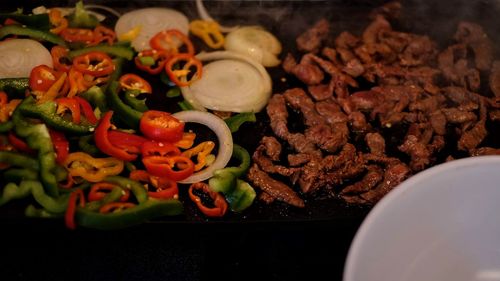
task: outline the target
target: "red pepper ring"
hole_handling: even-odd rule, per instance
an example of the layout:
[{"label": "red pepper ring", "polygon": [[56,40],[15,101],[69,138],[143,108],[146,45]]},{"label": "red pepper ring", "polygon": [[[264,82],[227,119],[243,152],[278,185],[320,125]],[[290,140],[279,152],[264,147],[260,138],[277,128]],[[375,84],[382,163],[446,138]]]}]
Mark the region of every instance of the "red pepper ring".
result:
[{"label": "red pepper ring", "polygon": [[[92,185],[88,195],[88,200],[89,202],[102,200],[111,190],[117,186],[117,185],[111,183],[105,182],[100,182]],[[130,196],[130,191],[127,189],[123,189],[123,194],[118,201],[123,202],[129,201],[128,200]]]},{"label": "red pepper ring", "polygon": [[143,143],[141,147],[141,153],[143,157],[152,156],[156,155],[159,156],[171,157],[172,156],[181,155],[181,152],[179,148],[171,143],[165,142],[159,142],[150,140]]},{"label": "red pepper ring", "polygon": [[140,131],[147,137],[154,140],[159,141],[170,142],[174,143],[182,139],[185,123],[174,117],[170,114],[166,112],[154,110],[145,111],[140,119]]},{"label": "red pepper ring", "polygon": [[[222,217],[226,212],[228,208],[228,204],[222,195],[218,193],[211,190],[208,184],[202,182],[198,182],[191,185],[188,191],[190,199],[194,202],[202,213],[209,217]],[[209,207],[205,206],[201,198],[194,193],[194,189],[200,191],[209,195],[213,202],[214,207]]]},{"label": "red pepper ring", "polygon": [[185,179],[192,175],[194,171],[194,164],[188,157],[180,156],[165,157],[161,156],[151,156],[143,157],[142,161],[147,170],[151,175],[159,177],[166,177],[174,181],[180,181]]},{"label": "red pepper ring", "polygon": [[70,229],[75,229],[76,227],[75,220],[75,216],[77,201],[79,198],[79,205],[82,209],[85,205],[85,197],[83,191],[80,189],[76,189],[78,190],[73,191],[70,195],[68,203],[68,206],[65,213],[65,222],[66,226]]},{"label": "red pepper ring", "polygon": [[89,102],[81,97],[75,96],[74,98],[78,103],[80,108],[88,122],[94,125],[98,123],[98,120]]},{"label": "red pepper ring", "polygon": [[[196,80],[202,78],[202,72],[203,66],[200,60],[192,55],[183,53],[175,55],[168,60],[165,66],[165,70],[170,80],[178,86],[181,87],[189,86],[191,84]],[[191,73],[191,69],[193,66],[195,70],[189,79],[188,77]],[[175,69],[173,68],[179,65],[183,65],[181,69]]]},{"label": "red pepper ring", "polygon": [[194,56],[195,51],[192,43],[188,36],[176,29],[170,29],[168,30],[162,31],[153,36],[150,40],[150,45],[153,49],[165,51],[170,55],[174,55],[180,53],[179,48],[185,45],[187,51],[181,53],[186,53]]},{"label": "red pepper ring", "polygon": [[35,152],[37,151],[29,147],[27,143],[22,139],[20,138],[11,130],[11,132],[10,130],[7,137],[8,139],[8,141],[17,151],[22,152],[33,155],[33,154],[37,153]]},{"label": "red pepper ring", "polygon": [[72,122],[76,124],[79,124],[81,120],[81,115],[80,106],[77,100],[73,98],[63,97],[55,100],[57,104],[57,114],[59,114],[63,113],[68,109],[71,113],[72,118]]},{"label": "red pepper ring", "polygon": [[[166,51],[151,49],[153,50],[146,50],[139,52],[137,56],[134,59],[134,60],[136,67],[143,71],[145,71],[149,73],[154,75],[158,74],[162,72],[168,59],[168,55]],[[146,65],[142,64],[141,59],[143,57],[149,57],[153,58],[155,64],[151,65]]]},{"label": "red pepper ring", "polygon": [[120,86],[125,89],[130,90],[137,90],[141,92],[139,93],[144,93],[151,94],[152,92],[152,88],[150,84],[145,79],[135,74],[129,73],[121,76],[119,80]]},{"label": "red pepper ring", "polygon": [[127,209],[132,208],[136,206],[136,204],[128,202],[110,202],[112,203],[108,203],[102,206],[99,210],[100,213],[103,214],[118,212]]},{"label": "red pepper ring", "polygon": [[71,43],[72,42],[77,42],[90,43],[94,41],[94,31],[90,29],[78,28],[65,28],[67,29],[62,30],[60,34],[59,35],[66,41]]},{"label": "red pepper ring", "polygon": [[179,192],[178,187],[176,182],[167,178],[155,177],[151,175],[145,170],[135,170],[130,173],[130,179],[145,183],[150,184],[156,188],[156,191],[148,191],[148,196],[154,198],[159,199],[163,199],[178,198],[178,194]]},{"label": "red pepper ring", "polygon": [[50,51],[55,71],[60,71],[67,72],[70,70],[71,66],[71,60],[67,57],[69,50],[64,47],[57,45],[53,47],[52,47],[51,51]]},{"label": "red pepper ring", "polygon": [[137,155],[132,154],[121,148],[112,144],[109,138],[109,132],[108,132],[111,127],[111,118],[113,114],[113,111],[109,111],[104,114],[95,130],[94,137],[95,143],[98,148],[104,153],[111,156],[124,161],[132,161],[136,159]]},{"label": "red pepper ring", "polygon": [[111,74],[115,70],[115,66],[112,60],[106,53],[98,51],[92,51],[78,56],[73,59],[73,67],[78,71],[85,74],[88,74],[95,77],[100,77],[105,76]]},{"label": "red pepper ring", "polygon": [[108,132],[108,138],[111,144],[128,152],[134,154],[141,154],[141,148],[142,144],[148,141],[147,139],[141,136],[133,134],[120,131],[113,130]]},{"label": "red pepper ring", "polygon": [[64,134],[61,132],[51,129],[49,129],[49,132],[53,145],[56,155],[56,161],[57,163],[62,165],[68,156],[69,154],[69,143]]}]

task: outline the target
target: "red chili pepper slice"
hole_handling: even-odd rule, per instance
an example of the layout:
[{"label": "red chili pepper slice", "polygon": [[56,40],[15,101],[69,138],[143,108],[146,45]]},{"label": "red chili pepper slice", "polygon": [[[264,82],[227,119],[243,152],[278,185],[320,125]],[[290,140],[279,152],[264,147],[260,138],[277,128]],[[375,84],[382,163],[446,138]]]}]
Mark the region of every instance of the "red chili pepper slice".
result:
[{"label": "red chili pepper slice", "polygon": [[[220,194],[211,190],[208,184],[202,182],[198,182],[191,185],[188,191],[190,199],[194,202],[202,213],[209,217],[223,217],[227,210],[228,205],[223,196]],[[208,195],[213,201],[214,207],[205,206],[203,200],[199,196],[195,194],[195,191],[202,192]]]},{"label": "red chili pepper slice", "polygon": [[100,77],[105,76],[111,74],[115,70],[115,66],[112,60],[106,53],[98,51],[92,51],[94,52],[89,52],[76,57],[73,60],[73,65],[77,71],[86,74],[96,77]]},{"label": "red chili pepper slice", "polygon": [[142,161],[147,170],[151,175],[161,177],[166,177],[170,179],[175,181],[179,181],[187,178],[194,173],[194,163],[188,158],[184,156],[178,156],[165,157],[161,156],[151,156],[143,157]]},{"label": "red chili pepper slice", "polygon": [[[180,31],[175,29],[169,29],[171,30],[166,30],[158,33],[150,39],[150,46],[154,49],[166,51],[169,54],[176,54],[180,53],[179,48],[184,46],[185,46],[186,51],[182,53],[186,53],[192,55],[195,53],[194,47],[189,37],[184,34]],[[179,43],[181,43],[180,47],[179,47]]]},{"label": "red chili pepper slice", "polygon": [[73,98],[72,98],[62,97],[64,98],[59,98],[54,101],[57,103],[57,114],[59,114],[64,113],[68,109],[71,113],[73,123],[78,124],[81,122],[81,113],[79,104],[77,100]]},{"label": "red chili pepper slice", "polygon": [[182,139],[184,127],[185,124],[170,114],[166,112],[153,110],[149,110],[144,112],[140,120],[140,131],[147,137],[151,139],[159,141],[172,142],[176,142]]},{"label": "red chili pepper slice", "polygon": [[130,153],[137,154],[141,153],[141,148],[142,144],[148,141],[147,139],[141,136],[120,131],[108,131],[108,137],[109,141],[112,145],[122,149]]},{"label": "red chili pepper slice", "polygon": [[160,156],[169,157],[174,156],[181,155],[181,152],[178,147],[177,147],[171,143],[165,142],[159,142],[150,140],[143,143],[141,147],[141,153],[143,157],[152,156]]},{"label": "red chili pepper slice", "polygon": [[17,151],[26,153],[31,154],[35,154],[36,152],[35,150],[29,147],[27,143],[16,135],[15,134],[13,131],[9,131],[8,135],[7,137],[9,142]]},{"label": "red chili pepper slice", "polygon": [[46,92],[58,79],[62,74],[49,67],[46,65],[39,65],[32,69],[30,74],[29,81],[29,85],[32,91],[39,91]]},{"label": "red chili pepper slice", "polygon": [[66,226],[70,229],[76,229],[75,216],[77,204],[77,200],[79,199],[79,205],[82,209],[85,205],[85,197],[82,190],[80,189],[76,189],[78,190],[73,191],[70,195],[68,203],[68,206],[65,213],[65,222]]},{"label": "red chili pepper slice", "polygon": [[88,45],[96,45],[102,42],[107,41],[108,45],[112,45],[116,38],[116,33],[111,29],[105,27],[101,25],[98,25],[94,30],[94,38],[93,42]]},{"label": "red chili pepper slice", "polygon": [[[196,59],[193,55],[187,54],[177,54],[170,58],[165,65],[165,69],[168,76],[170,80],[178,86],[181,87],[189,86],[191,84],[196,80],[202,78],[202,72],[203,66],[200,60]],[[180,65],[182,67],[179,69],[174,69]],[[185,81],[179,80],[185,76]],[[192,71],[192,67],[194,70]]]},{"label": "red chili pepper slice", "polygon": [[[112,189],[116,187],[116,185],[111,183],[105,182],[100,182],[92,185],[88,195],[88,200],[89,202],[102,200]],[[123,189],[123,195],[119,198],[120,202],[127,202],[130,196],[130,191],[127,189]]]},{"label": "red chili pepper slice", "polygon": [[[143,71],[145,71],[149,73],[154,75],[158,74],[162,72],[168,59],[168,55],[166,51],[151,49],[153,50],[146,50],[139,52],[139,53],[134,59],[134,60],[136,67]],[[154,62],[154,64],[150,65],[146,65],[142,64],[141,59],[143,57],[149,57],[153,58]]]},{"label": "red chili pepper slice", "polygon": [[89,102],[86,100],[80,97],[77,96],[73,98],[79,103],[80,108],[88,122],[94,125],[97,124],[98,120]]},{"label": "red chili pepper slice", "polygon": [[157,177],[150,175],[147,171],[143,170],[135,170],[130,173],[130,178],[137,181],[153,185],[156,189],[156,191],[148,191],[148,196],[159,199],[164,199],[177,198],[179,193],[177,183],[174,181],[167,178],[161,177]]},{"label": "red chili pepper slice", "polygon": [[144,79],[137,75],[135,74],[129,73],[121,76],[119,80],[120,86],[125,89],[130,90],[139,90],[141,94],[142,93],[146,93],[151,94],[152,92],[152,88],[150,84]]},{"label": "red chili pepper slice", "polygon": [[104,153],[111,156],[124,161],[132,161],[136,159],[137,155],[132,154],[123,149],[112,144],[109,139],[109,133],[108,131],[111,127],[111,118],[113,114],[113,111],[109,111],[104,114],[95,130],[94,137],[96,146]]},{"label": "red chili pepper slice", "polygon": [[113,212],[118,212],[127,209],[132,208],[136,206],[136,204],[128,202],[112,202],[102,206],[99,210],[100,213],[105,214]]},{"label": "red chili pepper slice", "polygon": [[67,57],[69,50],[64,47],[57,45],[52,48],[50,52],[51,54],[54,67],[55,70],[59,71],[68,72],[70,69],[72,63],[70,59]]},{"label": "red chili pepper slice", "polygon": [[50,129],[49,128],[49,132],[53,145],[54,149],[56,153],[56,161],[57,163],[62,165],[68,156],[69,152],[69,143],[64,134],[61,132]]},{"label": "red chili pepper slice", "polygon": [[93,30],[89,29],[77,28],[67,28],[63,30],[62,30],[60,34],[59,35],[66,41],[71,43],[72,42],[81,42],[89,44],[90,43],[94,41],[94,37],[95,37]]}]

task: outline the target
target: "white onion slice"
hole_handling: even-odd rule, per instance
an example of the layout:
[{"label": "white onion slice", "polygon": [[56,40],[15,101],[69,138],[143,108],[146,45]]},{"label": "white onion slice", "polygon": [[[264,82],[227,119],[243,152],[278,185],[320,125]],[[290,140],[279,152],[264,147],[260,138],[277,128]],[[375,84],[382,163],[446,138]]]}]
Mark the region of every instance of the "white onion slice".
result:
[{"label": "white onion slice", "polygon": [[271,67],[279,65],[281,61],[276,57],[282,52],[282,45],[275,36],[261,27],[257,26],[248,26],[246,27],[239,28],[229,33],[226,37],[224,47],[225,49],[248,55],[267,67]]},{"label": "white onion slice", "polygon": [[152,37],[159,32],[169,29],[177,29],[185,34],[188,34],[189,24],[188,18],[182,13],[173,9],[153,7],[154,8],[146,8],[132,11],[125,14],[120,17],[115,26],[115,31],[118,38],[125,33],[138,26],[141,27],[138,36],[132,40],[132,45],[138,52],[150,48],[149,42]]},{"label": "white onion slice", "polygon": [[193,174],[190,177],[178,182],[184,184],[189,184],[203,181],[212,177],[214,171],[225,167],[231,159],[233,148],[233,142],[231,132],[225,122],[220,118],[208,112],[194,111],[182,111],[173,114],[173,116],[184,122],[191,122],[203,124],[212,130],[217,136],[219,144],[218,151],[215,162],[206,168]]},{"label": "white onion slice", "polygon": [[[201,19],[202,19],[206,21],[215,21],[209,14],[205,7],[204,8],[203,0],[196,0],[196,5],[198,13]],[[219,24],[220,30],[225,33],[230,32],[238,28],[238,26],[234,26],[230,27],[224,26]]]},{"label": "white onion slice", "polygon": [[262,65],[240,54],[229,51],[218,51],[209,53],[200,53],[196,57],[202,61],[215,61],[204,66],[202,78],[194,82],[190,86],[181,88],[184,99],[190,103],[196,110],[204,110],[207,108],[212,110],[234,112],[258,112],[264,108],[270,98],[272,90],[272,82],[270,76]]},{"label": "white onion slice", "polygon": [[46,65],[53,68],[53,62],[49,51],[39,42],[31,39],[11,39],[0,42],[0,78],[18,78],[29,77],[32,69],[39,65]]}]

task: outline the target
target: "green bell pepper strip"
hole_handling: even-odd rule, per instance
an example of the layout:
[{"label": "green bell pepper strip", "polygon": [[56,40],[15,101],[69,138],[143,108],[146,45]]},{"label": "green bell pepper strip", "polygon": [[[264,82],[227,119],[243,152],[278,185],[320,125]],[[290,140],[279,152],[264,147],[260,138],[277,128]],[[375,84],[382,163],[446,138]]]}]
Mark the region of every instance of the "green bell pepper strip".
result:
[{"label": "green bell pepper strip", "polygon": [[247,113],[249,112],[245,113],[240,113],[228,118],[224,120],[228,126],[231,132],[233,133],[237,131],[243,123],[248,122],[256,122],[256,117],[254,113],[253,112]]},{"label": "green bell pepper strip", "polygon": [[118,82],[113,81],[110,86],[108,90],[107,96],[110,107],[115,112],[117,117],[125,124],[130,127],[134,129],[138,129],[141,117],[143,113],[134,109],[122,101],[119,96],[120,87]]},{"label": "green bell pepper strip", "polygon": [[[38,151],[38,158],[40,178],[46,191],[50,196],[57,197],[58,195],[58,187],[57,178],[54,172],[56,166],[55,157],[52,141],[47,128],[45,124],[32,124],[25,120],[21,114],[20,106],[18,106],[11,117],[14,124],[14,128],[17,135],[26,139],[28,146]],[[25,102],[24,100],[21,104]]]},{"label": "green bell pepper strip", "polygon": [[105,214],[90,211],[84,208],[77,208],[75,217],[76,221],[79,226],[104,230],[117,229],[124,228],[140,224],[149,220],[166,216],[171,216],[180,215],[183,211],[183,206],[181,202],[175,199],[161,200],[150,199],[132,208],[117,212]]},{"label": "green bell pepper strip", "polygon": [[93,142],[94,138],[94,136],[92,135],[86,135],[88,136],[83,136],[79,138],[78,143],[78,147],[84,152],[92,156],[95,156],[99,154],[100,152],[100,150],[94,145],[90,143]]},{"label": "green bell pepper strip", "polygon": [[178,87],[174,87],[170,89],[169,89],[166,94],[166,97],[169,98],[173,98],[181,96],[181,91]]},{"label": "green bell pepper strip", "polygon": [[103,91],[100,87],[96,86],[93,86],[86,91],[80,94],[80,98],[81,97],[88,101],[94,108],[97,107],[101,112],[105,112],[108,111],[107,103],[106,101],[106,97]]},{"label": "green bell pepper strip", "polygon": [[0,151],[0,163],[4,163],[8,164],[12,166],[26,168],[24,169],[29,169],[35,171],[39,171],[39,164],[37,160],[23,154],[9,151]]},{"label": "green bell pepper strip", "polygon": [[19,13],[0,13],[0,21],[4,22],[5,20],[10,18],[11,19],[21,24],[32,27],[42,30],[49,30],[51,26],[48,14],[26,15]]},{"label": "green bell pepper strip", "polygon": [[231,209],[236,212],[241,212],[252,204],[256,196],[255,190],[247,183],[238,179],[240,177],[244,175],[250,166],[251,159],[247,150],[237,144],[233,144],[233,152],[232,156],[241,161],[241,164],[237,167],[228,167],[214,171],[214,176],[209,181],[210,188],[214,191],[223,193],[227,200]]},{"label": "green bell pepper strip", "polygon": [[26,180],[17,185],[14,183],[8,183],[4,188],[2,195],[0,199],[0,206],[1,206],[13,200],[18,199],[24,198],[30,195],[30,194],[34,197],[35,201],[39,204],[46,210],[53,213],[61,213],[65,212],[68,202],[69,194],[64,195],[54,198],[50,196],[44,192],[44,188],[40,182],[36,181],[32,181]]},{"label": "green bell pepper strip", "polygon": [[5,133],[10,131],[13,127],[13,123],[12,121],[8,121],[6,122],[0,123],[0,133]]},{"label": "green bell pepper strip", "polygon": [[149,109],[146,104],[146,99],[141,99],[137,98],[141,93],[137,90],[129,90],[124,93],[123,100],[125,103],[135,110],[142,112],[148,111]]},{"label": "green bell pepper strip", "polygon": [[20,98],[24,98],[26,89],[28,89],[29,85],[29,78],[2,78],[4,79],[0,79],[0,91],[4,91],[8,94],[10,98],[18,97]]},{"label": "green bell pepper strip", "polygon": [[66,46],[66,42],[60,37],[50,32],[17,25],[8,25],[0,28],[0,40],[9,35],[26,36],[41,41],[46,41],[57,45]]},{"label": "green bell pepper strip", "polygon": [[185,111],[194,110],[194,108],[190,103],[185,100],[184,100],[180,102],[178,102],[178,104],[182,111]]},{"label": "green bell pepper strip", "polygon": [[88,134],[88,133],[93,131],[95,127],[94,125],[86,124],[76,124],[71,121],[64,118],[56,113],[57,106],[56,102],[52,101],[48,101],[42,104],[37,105],[33,97],[29,96],[18,106],[18,108],[24,116],[36,118],[43,120],[47,125],[59,131],[80,135]]},{"label": "green bell pepper strip", "polygon": [[26,217],[37,218],[60,218],[64,216],[64,213],[53,213],[46,210],[42,208],[37,208],[33,205],[31,204],[26,207],[26,208],[24,213]]},{"label": "green bell pepper strip", "polygon": [[141,204],[147,201],[148,199],[148,195],[147,191],[142,184],[136,181],[132,180],[131,179],[119,176],[109,176],[104,179],[105,182],[113,183],[119,185],[121,188],[128,189],[133,193],[138,203]]},{"label": "green bell pepper strip", "polygon": [[120,57],[131,61],[134,57],[134,50],[130,47],[118,45],[112,45],[112,46],[105,44],[99,44],[99,45],[73,50],[68,53],[68,59],[72,59],[77,56],[90,52],[94,51],[98,51],[103,52],[116,57]]},{"label": "green bell pepper strip", "polygon": [[109,95],[108,91],[112,83],[113,83],[119,80],[120,76],[122,75],[123,67],[125,60],[122,58],[116,58],[112,60],[115,66],[115,70],[111,74],[107,83],[101,87],[102,92]]},{"label": "green bell pepper strip", "polygon": [[118,201],[122,196],[123,194],[123,190],[120,186],[116,186],[112,188],[112,189],[105,197],[98,201],[96,201],[90,202],[85,205],[85,209],[89,210],[90,211],[97,211],[105,204]]},{"label": "green bell pepper strip", "polygon": [[80,1],[76,3],[74,12],[69,15],[68,20],[69,27],[84,28],[88,28],[92,29],[96,27],[99,23],[99,20],[93,15],[88,12],[85,8],[83,4],[83,1]]},{"label": "green bell pepper strip", "polygon": [[7,181],[8,182],[20,182],[24,180],[38,180],[38,172],[34,170],[30,169],[22,169],[13,168],[6,170],[3,174],[3,179]]}]

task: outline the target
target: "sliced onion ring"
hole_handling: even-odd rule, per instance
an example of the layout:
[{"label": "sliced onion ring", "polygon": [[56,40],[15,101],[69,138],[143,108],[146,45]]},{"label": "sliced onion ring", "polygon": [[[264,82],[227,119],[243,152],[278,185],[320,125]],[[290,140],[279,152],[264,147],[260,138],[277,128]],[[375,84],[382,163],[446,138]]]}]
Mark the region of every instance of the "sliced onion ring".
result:
[{"label": "sliced onion ring", "polygon": [[[237,90],[226,92],[222,86],[217,88],[218,84],[217,81],[212,81],[213,87],[207,86],[197,88],[196,83],[203,83],[203,77],[199,80],[194,82],[191,86],[185,87],[181,87],[181,91],[184,98],[189,103],[197,110],[206,111],[206,108],[222,111],[243,112],[258,112],[266,105],[271,95],[272,89],[272,80],[264,67],[259,63],[239,53],[228,51],[217,51],[208,53],[201,53],[196,56],[200,61],[231,60],[246,63],[252,72],[256,72],[262,78],[259,85],[253,85],[257,90],[257,97],[253,96],[244,95],[249,93],[239,92]],[[238,74],[228,67],[222,71],[227,70],[227,77],[231,77]],[[239,93],[241,101],[237,107],[235,103],[231,103]],[[203,101],[212,101],[209,103],[203,103],[202,100],[196,97],[198,95],[205,95],[208,97]],[[215,93],[220,93],[221,96],[217,99],[209,99]],[[249,104],[243,105],[246,97],[247,102],[252,100],[253,104]],[[210,77],[210,73],[206,72],[204,67],[204,77]],[[232,95],[230,98],[224,99],[223,94]],[[239,78],[244,78],[244,75],[238,75]],[[198,93],[193,90],[198,88]],[[218,75],[219,78],[225,75]],[[251,95],[256,94],[252,91]],[[248,72],[248,70],[241,69]]]},{"label": "sliced onion ring", "polygon": [[52,67],[53,63],[50,53],[42,44],[37,41],[30,39],[12,39],[8,40],[0,41],[0,78],[18,78],[29,77],[32,69],[37,66],[43,64]]},{"label": "sliced onion ring", "polygon": [[233,142],[230,130],[224,121],[220,118],[208,112],[194,111],[183,111],[173,114],[173,116],[184,122],[191,122],[203,124],[212,130],[217,136],[219,144],[217,157],[214,163],[202,170],[179,182],[183,184],[189,184],[203,181],[212,177],[214,171],[225,167],[231,159],[233,148]]},{"label": "sliced onion ring", "polygon": [[[209,14],[205,7],[204,8],[203,0],[196,0],[196,5],[198,13],[201,18],[206,21],[215,21]],[[219,25],[221,32],[228,33],[226,32],[230,32],[238,28],[240,26],[234,26],[230,27]]]}]

